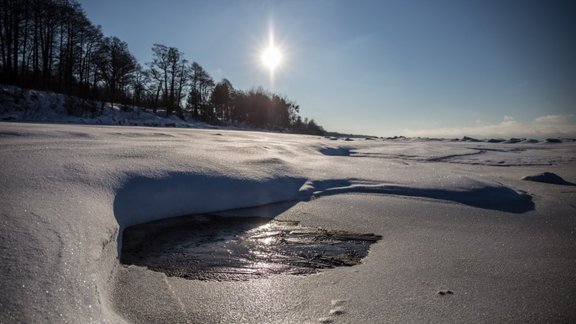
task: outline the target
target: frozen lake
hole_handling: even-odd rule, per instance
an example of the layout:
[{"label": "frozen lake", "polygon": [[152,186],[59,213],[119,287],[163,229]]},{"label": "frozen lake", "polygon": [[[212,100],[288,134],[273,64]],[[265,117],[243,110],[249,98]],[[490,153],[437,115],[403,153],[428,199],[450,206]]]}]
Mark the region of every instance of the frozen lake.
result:
[{"label": "frozen lake", "polygon": [[[500,143],[409,140],[334,140],[318,137],[235,131],[0,123],[1,200],[0,259],[0,322],[62,322],[279,323],[534,322],[576,322],[576,188],[541,173],[551,172],[570,183],[576,182],[576,144],[536,142]],[[272,271],[265,275],[228,281],[187,279],[152,270],[133,262],[127,265],[120,263],[124,230],[134,225],[192,214],[227,218],[216,226],[228,234],[236,219],[273,219],[280,227],[291,224],[284,236],[317,228],[341,233],[381,235],[352,266],[341,266],[296,276]],[[262,224],[243,223],[237,236],[260,235],[257,239],[279,240],[283,229],[273,228],[268,234],[249,232]],[[207,233],[201,227],[189,230],[195,238]],[[536,175],[545,182],[526,181],[521,178]],[[249,258],[257,274],[259,260]],[[207,247],[219,251],[217,257],[226,259],[217,247]],[[230,250],[246,247],[223,245]],[[264,253],[259,246],[251,252]]]}]

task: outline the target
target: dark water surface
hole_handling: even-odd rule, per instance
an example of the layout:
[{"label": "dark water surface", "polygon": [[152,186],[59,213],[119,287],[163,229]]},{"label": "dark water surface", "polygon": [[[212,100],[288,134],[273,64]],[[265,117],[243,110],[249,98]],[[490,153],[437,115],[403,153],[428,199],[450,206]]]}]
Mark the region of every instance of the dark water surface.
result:
[{"label": "dark water surface", "polygon": [[176,276],[189,279],[227,281],[245,280],[265,277],[275,274],[285,274],[302,275],[315,273],[321,270],[342,266],[351,266],[359,264],[363,258],[367,256],[370,245],[381,239],[380,235],[355,233],[300,226],[298,222],[274,220],[258,217],[224,217],[209,215],[195,215],[180,217],[133,226],[125,230],[124,235],[121,263],[144,266],[152,270],[162,272],[170,276]]}]

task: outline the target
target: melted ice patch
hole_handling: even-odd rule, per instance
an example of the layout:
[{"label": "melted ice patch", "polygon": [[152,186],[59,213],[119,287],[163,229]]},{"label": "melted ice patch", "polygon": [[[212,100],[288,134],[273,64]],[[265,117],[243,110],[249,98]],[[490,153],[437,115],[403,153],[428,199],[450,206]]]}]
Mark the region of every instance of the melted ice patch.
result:
[{"label": "melted ice patch", "polygon": [[300,226],[298,222],[273,220],[257,217],[243,217],[229,218],[217,216],[186,216],[173,219],[163,220],[129,227],[124,234],[124,241],[121,261],[125,264],[145,266],[152,270],[162,272],[170,276],[175,276],[190,279],[226,281],[246,280],[265,277],[276,274],[305,275],[340,266],[353,266],[359,264],[363,258],[367,256],[370,245],[381,239],[380,235],[355,233]]}]

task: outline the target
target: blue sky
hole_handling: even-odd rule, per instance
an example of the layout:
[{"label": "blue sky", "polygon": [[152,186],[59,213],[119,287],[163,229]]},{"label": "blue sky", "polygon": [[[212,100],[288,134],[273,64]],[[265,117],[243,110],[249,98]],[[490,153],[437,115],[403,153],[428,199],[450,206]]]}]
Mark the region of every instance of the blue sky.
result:
[{"label": "blue sky", "polygon": [[[217,80],[227,77],[238,90],[261,86],[285,95],[300,104],[302,115],[313,118],[328,130],[384,136],[396,135],[458,137],[462,136],[493,137],[525,137],[576,136],[576,3],[570,1],[496,0],[435,0],[352,1],[304,0],[281,1],[91,0],[81,0],[81,4],[94,24],[101,25],[105,34],[123,39],[140,62],[151,61],[151,45],[158,43],[179,48],[190,61],[197,61]],[[285,63],[275,74],[274,84],[270,84],[269,75],[258,60],[258,54],[266,44],[270,25],[274,28],[276,42],[284,49]]]}]

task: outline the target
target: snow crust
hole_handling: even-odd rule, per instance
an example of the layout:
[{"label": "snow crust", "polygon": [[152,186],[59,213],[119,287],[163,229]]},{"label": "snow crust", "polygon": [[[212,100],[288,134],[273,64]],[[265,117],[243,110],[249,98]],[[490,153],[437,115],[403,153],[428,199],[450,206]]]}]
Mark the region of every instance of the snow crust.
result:
[{"label": "snow crust", "polygon": [[481,172],[459,166],[477,165],[486,168],[492,165],[519,166],[563,166],[573,171],[575,156],[574,143],[555,144],[552,148],[543,144],[457,143],[429,141],[399,143],[387,141],[348,141],[344,143],[318,137],[217,130],[163,129],[154,128],[0,123],[0,190],[2,225],[0,232],[0,266],[2,278],[0,285],[0,322],[115,322],[134,321],[112,295],[118,282],[117,275],[122,269],[118,262],[123,229],[134,224],[192,213],[212,213],[282,202],[287,203],[289,209],[299,203],[354,194],[403,198],[412,211],[419,212],[419,207],[431,203],[442,207],[491,212],[518,217],[537,209],[532,193],[516,188],[519,182],[510,183],[506,168]]}]

